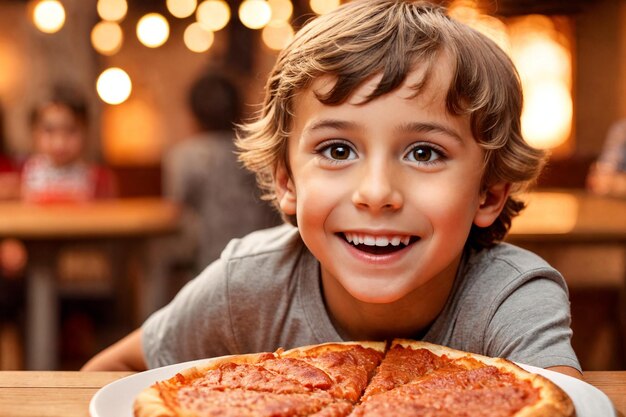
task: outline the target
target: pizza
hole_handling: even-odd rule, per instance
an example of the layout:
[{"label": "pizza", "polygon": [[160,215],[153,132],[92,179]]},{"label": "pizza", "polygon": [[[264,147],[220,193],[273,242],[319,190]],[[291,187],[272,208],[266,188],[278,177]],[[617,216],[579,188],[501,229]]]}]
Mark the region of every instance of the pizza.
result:
[{"label": "pizza", "polygon": [[559,387],[543,376],[529,372],[505,359],[488,357],[425,342],[403,339],[397,339],[388,344],[384,342],[357,342],[329,343],[273,352],[227,356],[208,360],[144,389],[136,398],[133,407],[135,417],[158,417],[259,416],[288,417],[302,416],[325,417],[413,416],[530,417],[574,417],[575,413],[572,401]]}]

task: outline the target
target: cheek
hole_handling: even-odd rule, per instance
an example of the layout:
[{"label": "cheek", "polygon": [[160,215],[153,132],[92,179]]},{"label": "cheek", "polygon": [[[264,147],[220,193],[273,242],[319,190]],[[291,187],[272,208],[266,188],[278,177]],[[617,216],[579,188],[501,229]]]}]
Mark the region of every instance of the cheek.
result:
[{"label": "cheek", "polygon": [[435,232],[438,230],[446,233],[455,235],[459,234],[464,235],[469,233],[479,203],[478,184],[474,184],[471,180],[469,183],[462,184],[452,187],[448,184],[439,186],[434,185],[427,193],[427,198],[423,198],[419,203],[423,212],[428,216]]},{"label": "cheek", "polygon": [[304,226],[308,224],[314,224],[319,227],[324,224],[333,213],[334,209],[344,200],[346,188],[345,183],[336,178],[332,180],[326,179],[323,174],[319,174],[308,176],[305,174],[299,177],[300,181],[296,184],[297,196],[297,210],[298,224]]}]

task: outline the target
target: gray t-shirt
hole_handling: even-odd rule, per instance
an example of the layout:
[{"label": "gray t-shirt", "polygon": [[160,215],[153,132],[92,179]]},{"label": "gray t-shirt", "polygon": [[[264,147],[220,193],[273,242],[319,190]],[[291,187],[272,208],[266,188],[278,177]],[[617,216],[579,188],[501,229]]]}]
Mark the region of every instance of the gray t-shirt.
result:
[{"label": "gray t-shirt", "polygon": [[[243,238],[231,241],[219,259],[183,288],[171,303],[151,316],[143,325],[143,347],[149,368],[206,357],[264,351],[342,340],[330,320],[322,295],[319,263],[304,245],[296,228],[285,225],[253,233]],[[464,255],[451,293],[443,310],[425,334],[423,340],[485,355],[501,357],[539,367],[568,366],[581,369],[570,342],[571,336],[568,292],[562,276],[539,257],[523,249],[507,244],[499,244],[493,248],[475,252],[469,251]]]}]

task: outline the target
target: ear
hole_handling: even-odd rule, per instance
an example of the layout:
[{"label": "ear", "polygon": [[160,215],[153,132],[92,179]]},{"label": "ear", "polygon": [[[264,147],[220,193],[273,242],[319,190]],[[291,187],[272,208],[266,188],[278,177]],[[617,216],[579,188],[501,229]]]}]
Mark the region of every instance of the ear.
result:
[{"label": "ear", "polygon": [[480,205],[477,210],[474,219],[474,224],[479,227],[489,227],[499,216],[508,198],[510,190],[510,183],[502,182],[491,186],[481,193]]},{"label": "ear", "polygon": [[287,215],[296,215],[296,192],[294,183],[288,170],[283,163],[276,168],[275,183],[275,192],[279,206],[282,212]]}]

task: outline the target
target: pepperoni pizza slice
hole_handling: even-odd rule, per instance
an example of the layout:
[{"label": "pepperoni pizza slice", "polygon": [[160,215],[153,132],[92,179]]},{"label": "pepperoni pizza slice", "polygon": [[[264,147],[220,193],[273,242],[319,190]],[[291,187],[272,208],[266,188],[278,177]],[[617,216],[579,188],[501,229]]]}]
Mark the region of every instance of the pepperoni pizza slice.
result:
[{"label": "pepperoni pizza slice", "polygon": [[386,415],[405,416],[486,416],[519,417],[546,416],[561,417],[574,415],[574,407],[569,397],[558,387],[546,378],[526,371],[512,362],[501,358],[492,358],[428,343],[401,339],[394,341],[357,407],[351,415],[357,417]]},{"label": "pepperoni pizza slice", "polygon": [[298,416],[339,417],[348,415],[352,410],[354,403],[359,399],[383,356],[386,343],[378,342],[359,343],[331,343],[276,352],[223,357],[209,360],[201,366],[190,368],[163,382],[158,382],[141,393],[135,400],[134,411],[136,417],[264,416]]}]

